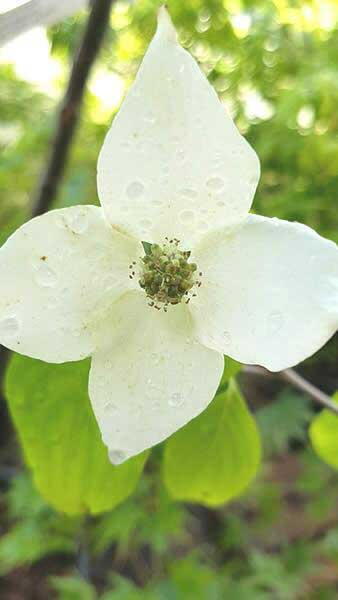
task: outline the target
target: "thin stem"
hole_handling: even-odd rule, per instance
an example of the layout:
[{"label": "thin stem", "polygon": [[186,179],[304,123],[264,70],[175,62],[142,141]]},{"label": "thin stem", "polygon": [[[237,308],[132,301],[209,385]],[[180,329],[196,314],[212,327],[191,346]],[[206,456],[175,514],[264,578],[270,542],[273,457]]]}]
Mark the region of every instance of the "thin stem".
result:
[{"label": "thin stem", "polygon": [[329,396],[308,381],[293,369],[288,369],[279,372],[273,373],[261,367],[251,366],[246,366],[244,369],[244,373],[266,377],[276,377],[286,382],[311,397],[316,402],[338,415],[338,404],[334,403]]}]

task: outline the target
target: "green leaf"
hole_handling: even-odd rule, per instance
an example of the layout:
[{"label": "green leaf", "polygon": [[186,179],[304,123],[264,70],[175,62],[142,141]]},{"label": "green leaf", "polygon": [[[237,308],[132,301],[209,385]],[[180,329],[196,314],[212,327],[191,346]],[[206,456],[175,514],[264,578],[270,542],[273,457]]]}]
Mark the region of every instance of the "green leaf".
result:
[{"label": "green leaf", "polygon": [[78,576],[53,576],[48,579],[54,589],[58,594],[57,596],[58,600],[95,600],[97,596],[94,586]]},{"label": "green leaf", "polygon": [[95,514],[111,509],[131,494],[136,485],[142,471],[147,454],[140,455],[117,467],[110,464],[91,407],[87,391],[89,361],[59,365],[52,365],[21,356],[15,355],[12,359],[7,372],[6,383],[6,392],[11,413],[22,444],[26,460],[33,473],[34,481],[41,494],[53,507],[70,515],[88,512]]},{"label": "green leaf", "polygon": [[306,435],[307,427],[313,416],[313,412],[309,399],[296,393],[285,390],[272,402],[259,409],[256,414],[256,420],[262,435],[263,445],[266,454],[282,453],[286,450],[290,441],[304,441]]},{"label": "green leaf", "polygon": [[[309,433],[312,444],[316,452],[320,457],[324,461],[332,467],[338,470],[338,416],[334,414],[329,409],[324,409],[319,415],[315,417],[310,426]],[[334,395],[333,399],[338,403],[338,392]]]},{"label": "green leaf", "polygon": [[164,481],[170,492],[177,499],[202,503],[210,506],[217,506],[239,495],[250,482],[256,473],[260,459],[260,441],[255,423],[235,382],[232,379],[226,391],[217,395],[205,411],[172,436],[168,441],[165,448],[163,471]]},{"label": "green leaf", "polygon": [[7,512],[11,525],[7,533],[2,535],[0,541],[0,575],[5,575],[15,568],[28,564],[31,564],[50,554],[61,553],[75,553],[77,546],[76,535],[78,519],[66,519],[48,507],[32,484],[30,477],[25,473],[21,473],[12,479],[10,490],[6,495]]},{"label": "green leaf", "polygon": [[219,393],[225,390],[231,378],[235,377],[242,369],[242,364],[227,356],[224,356],[224,369],[221,380],[219,385],[218,392]]}]

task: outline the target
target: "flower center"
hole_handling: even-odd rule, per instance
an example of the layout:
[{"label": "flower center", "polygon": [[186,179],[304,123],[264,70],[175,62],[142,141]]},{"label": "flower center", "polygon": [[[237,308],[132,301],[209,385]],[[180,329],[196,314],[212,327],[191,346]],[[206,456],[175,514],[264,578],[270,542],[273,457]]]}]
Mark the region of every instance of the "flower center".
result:
[{"label": "flower center", "polygon": [[[179,240],[165,238],[165,242],[163,245],[153,244],[144,244],[146,254],[141,259],[141,264],[140,277],[138,281],[139,285],[145,292],[150,301],[149,305],[154,307],[159,310],[162,308],[166,312],[169,305],[175,305],[184,302],[188,304],[191,298],[197,294],[191,292],[194,286],[201,287],[201,282],[196,278],[197,270],[197,265],[194,263],[189,263],[190,252],[179,250]],[[132,275],[136,274],[132,266]],[[203,274],[199,272],[199,277]]]}]

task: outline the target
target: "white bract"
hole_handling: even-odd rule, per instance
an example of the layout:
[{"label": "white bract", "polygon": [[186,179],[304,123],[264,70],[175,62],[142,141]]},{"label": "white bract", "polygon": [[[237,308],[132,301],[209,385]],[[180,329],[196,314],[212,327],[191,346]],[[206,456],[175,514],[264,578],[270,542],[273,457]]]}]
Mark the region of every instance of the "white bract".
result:
[{"label": "white bract", "polygon": [[273,371],[294,365],[319,349],[336,330],[338,321],[338,249],[333,242],[323,239],[307,226],[248,214],[259,177],[259,161],[254,151],[242,137],[194,60],[177,42],[175,31],[165,9],[160,10],[158,30],[147,52],[136,79],[105,140],[98,162],[98,188],[102,207],[80,206],[58,210],[31,220],[10,237],[0,251],[0,342],[12,350],[50,362],[75,361],[92,355],[89,390],[92,405],[112,462],[117,464],[164,439],[204,410],[215,394],[223,369],[223,353],[245,363],[262,365]]}]

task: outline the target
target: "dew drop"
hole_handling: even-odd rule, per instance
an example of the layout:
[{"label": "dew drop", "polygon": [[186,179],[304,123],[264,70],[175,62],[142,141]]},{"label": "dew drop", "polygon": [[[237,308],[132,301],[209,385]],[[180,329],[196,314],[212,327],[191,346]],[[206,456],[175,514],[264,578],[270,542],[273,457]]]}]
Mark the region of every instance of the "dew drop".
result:
[{"label": "dew drop", "polygon": [[110,413],[114,412],[116,410],[116,406],[112,403],[111,402],[107,402],[103,407],[104,412],[109,414]]},{"label": "dew drop", "polygon": [[84,233],[88,228],[88,216],[85,212],[75,213],[71,212],[65,214],[66,221],[69,228],[75,233],[80,235]]},{"label": "dew drop", "polygon": [[156,353],[152,353],[151,356],[152,364],[155,365],[159,364],[160,360],[160,355]]},{"label": "dew drop", "polygon": [[121,143],[121,147],[126,151],[130,150],[131,146],[131,142],[129,141],[124,141]]},{"label": "dew drop", "polygon": [[110,275],[105,279],[106,288],[108,291],[116,287],[117,287],[118,283],[117,279],[114,277]]},{"label": "dew drop", "polygon": [[180,218],[181,223],[186,224],[191,223],[195,218],[195,212],[192,210],[187,209],[182,211],[181,211],[179,215],[179,220]]},{"label": "dew drop", "polygon": [[64,215],[56,214],[55,219],[55,223],[58,227],[63,228],[66,226],[66,223]]},{"label": "dew drop", "polygon": [[219,191],[223,189],[224,185],[224,180],[221,178],[216,176],[212,176],[214,177],[210,177],[206,182],[206,185],[208,189],[215,191]]},{"label": "dew drop", "polygon": [[199,231],[201,232],[205,232],[208,231],[209,227],[208,223],[204,221],[200,221],[197,226]]},{"label": "dew drop", "polygon": [[257,179],[256,175],[251,175],[248,179],[248,185],[253,186],[251,185],[256,185],[257,183]]},{"label": "dew drop", "polygon": [[16,317],[12,316],[5,318],[0,321],[0,335],[3,336],[12,336],[16,335],[19,329],[19,323]]},{"label": "dew drop", "polygon": [[41,261],[37,268],[35,275],[35,279],[38,285],[45,287],[54,287],[57,282],[57,275],[45,262]]},{"label": "dew drop", "polygon": [[222,337],[223,337],[223,341],[225,345],[229,345],[231,344],[232,338],[230,332],[226,331],[224,331]]},{"label": "dew drop", "polygon": [[180,193],[184,196],[190,199],[194,199],[197,195],[197,191],[191,188],[183,188]]},{"label": "dew drop", "polygon": [[179,161],[184,161],[185,157],[185,153],[183,149],[181,149],[177,151],[177,157]]},{"label": "dew drop", "polygon": [[156,384],[150,379],[148,379],[147,382],[147,389],[146,394],[149,400],[155,401],[158,400],[159,394],[159,390]]},{"label": "dew drop", "polygon": [[275,311],[277,312],[271,312],[268,318],[268,327],[269,333],[273,334],[278,332],[282,328],[284,321],[283,315],[279,312]]},{"label": "dew drop", "polygon": [[128,185],[126,192],[129,199],[134,200],[141,198],[144,192],[144,186],[141,182],[137,181],[134,181]]},{"label": "dew drop", "polygon": [[156,119],[155,115],[151,112],[150,112],[146,114],[144,118],[145,122],[151,124],[155,124],[156,120]]},{"label": "dew drop", "polygon": [[168,402],[169,406],[170,406],[174,408],[180,407],[183,403],[183,399],[184,401],[182,394],[178,392],[176,392],[172,394]]},{"label": "dew drop", "polygon": [[53,297],[51,297],[48,301],[47,308],[53,310],[57,307],[58,304],[58,302],[57,298]]},{"label": "dew drop", "polygon": [[151,228],[153,223],[152,222],[150,219],[143,219],[140,221],[140,225],[142,228],[147,230],[147,229]]},{"label": "dew drop", "polygon": [[109,453],[109,458],[112,463],[116,465],[120,464],[125,461],[127,457],[126,453],[120,450],[114,449],[116,450],[110,450]]}]

